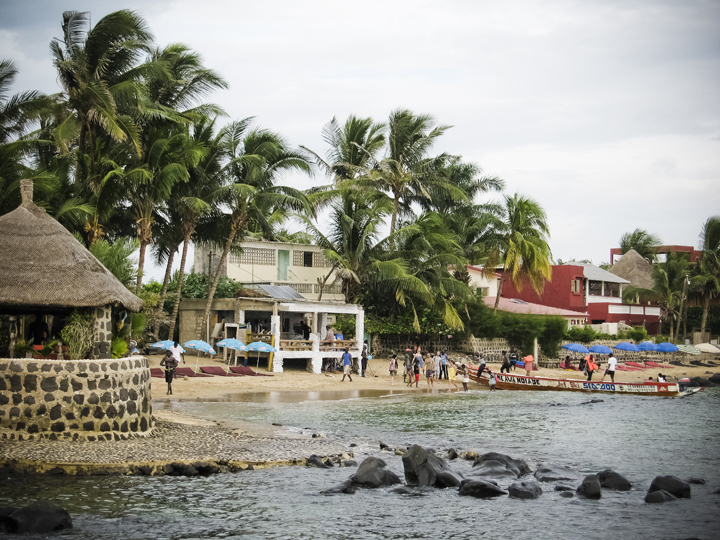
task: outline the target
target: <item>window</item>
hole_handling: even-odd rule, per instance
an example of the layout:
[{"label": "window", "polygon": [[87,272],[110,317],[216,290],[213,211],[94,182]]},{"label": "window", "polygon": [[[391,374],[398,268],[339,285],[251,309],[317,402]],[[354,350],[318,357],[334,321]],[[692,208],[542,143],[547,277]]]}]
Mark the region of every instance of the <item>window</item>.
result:
[{"label": "window", "polygon": [[573,279],[571,282],[571,292],[574,293],[581,293],[582,291],[582,280],[578,279]]},{"label": "window", "polygon": [[489,287],[477,287],[476,292],[481,294],[483,298],[484,297],[487,297],[489,294]]},{"label": "window", "polygon": [[604,287],[604,296],[609,297],[620,297],[620,283],[605,282]]},{"label": "window", "polygon": [[589,294],[593,296],[602,296],[602,282],[600,281],[592,281],[592,279],[589,283]]},{"label": "window", "polygon": [[305,251],[307,252],[303,252],[303,266],[306,267],[312,267],[313,265],[313,252],[311,252]]},{"label": "window", "polygon": [[258,248],[251,248],[244,248],[242,254],[238,256],[234,255],[230,255],[230,263],[236,264],[276,265],[276,250],[272,249]]}]

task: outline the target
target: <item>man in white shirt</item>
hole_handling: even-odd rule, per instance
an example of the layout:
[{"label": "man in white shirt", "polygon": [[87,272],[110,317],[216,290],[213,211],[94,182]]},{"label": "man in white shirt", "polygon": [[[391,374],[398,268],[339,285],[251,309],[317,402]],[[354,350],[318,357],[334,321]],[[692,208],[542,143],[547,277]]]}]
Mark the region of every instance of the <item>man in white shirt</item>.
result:
[{"label": "man in white shirt", "polygon": [[184,356],[184,350],[179,344],[179,342],[175,341],[173,346],[168,349],[172,354],[173,358],[177,361],[178,365],[181,361],[186,364]]},{"label": "man in white shirt", "polygon": [[601,380],[601,382],[604,381],[605,375],[609,375],[613,384],[614,382],[614,376],[617,364],[617,360],[611,352],[609,359],[608,357],[608,362],[607,366],[606,371]]}]

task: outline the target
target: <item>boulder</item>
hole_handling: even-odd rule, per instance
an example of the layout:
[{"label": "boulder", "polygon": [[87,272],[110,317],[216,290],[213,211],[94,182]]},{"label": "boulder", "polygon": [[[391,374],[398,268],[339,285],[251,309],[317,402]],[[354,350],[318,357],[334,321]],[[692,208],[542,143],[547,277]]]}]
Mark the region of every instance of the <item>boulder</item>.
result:
[{"label": "boulder", "polygon": [[712,494],[720,495],[720,488],[712,492]]},{"label": "boulder", "polygon": [[479,479],[477,480],[464,480],[461,485],[459,491],[459,495],[464,496],[472,496],[478,498],[491,498],[508,494],[496,484],[490,481]]},{"label": "boulder", "polygon": [[650,492],[646,495],[645,500],[646,503],[661,503],[673,501],[677,500],[677,497],[668,492],[664,490],[658,490],[656,491]]},{"label": "boulder", "polygon": [[609,469],[608,469],[597,474],[602,488],[620,491],[629,491],[632,485],[627,479],[618,473]]},{"label": "boulder", "polygon": [[380,450],[391,450],[390,446],[381,441],[379,441],[379,444]]},{"label": "boulder", "polygon": [[506,455],[494,452],[490,452],[480,456],[476,461],[477,464],[487,461],[498,461],[504,464],[509,468],[518,472],[518,476],[522,476],[531,472],[530,468],[524,460],[516,459]]},{"label": "boulder", "polygon": [[550,482],[566,480],[574,480],[577,478],[568,472],[563,470],[547,466],[541,466],[536,471],[534,475],[539,482]]},{"label": "boulder", "polygon": [[370,488],[375,488],[397,484],[401,483],[400,478],[392,471],[385,469],[387,464],[384,460],[374,457],[367,457],[360,465],[356,473],[350,479],[358,486]]},{"label": "boulder", "polygon": [[167,471],[167,465],[166,468],[166,474],[177,476],[195,476],[200,475],[198,471],[193,465],[176,462],[173,462],[170,466],[170,472]]},{"label": "boulder", "polygon": [[506,464],[499,461],[489,460],[490,461],[476,462],[473,466],[473,471],[470,476],[479,476],[483,477],[515,479],[519,478],[519,471],[511,465]]},{"label": "boulder", "polygon": [[342,460],[340,466],[343,467],[357,467],[358,464],[357,463],[355,460],[347,459],[343,461]]},{"label": "boulder", "polygon": [[404,486],[394,488],[390,491],[393,493],[405,495],[410,495],[414,494],[413,490]]},{"label": "boulder", "polygon": [[558,492],[567,491],[574,491],[575,489],[569,486],[559,484],[555,486],[555,491],[560,491]]},{"label": "boulder", "polygon": [[396,447],[394,451],[394,455],[399,456],[400,456],[404,455],[407,450],[399,447]]},{"label": "boulder", "polygon": [[313,454],[306,461],[306,467],[314,467],[322,469],[326,469],[331,468],[327,464],[323,462],[321,458]]},{"label": "boulder", "polygon": [[704,485],[706,483],[704,479],[692,477],[687,480],[687,483],[692,484],[700,485]]},{"label": "boulder", "polygon": [[402,457],[405,477],[407,485],[412,485],[435,486],[438,474],[443,471],[450,471],[450,467],[442,458],[418,445],[412,445]]},{"label": "boulder", "polygon": [[193,463],[192,466],[197,470],[200,475],[206,475],[215,474],[219,472],[220,468],[216,465],[212,463],[198,461]]},{"label": "boulder", "polygon": [[451,448],[447,450],[447,459],[450,460],[454,460],[458,458],[460,456],[459,455],[455,449]]},{"label": "boulder", "polygon": [[601,485],[597,475],[587,475],[584,479],[581,485],[577,488],[576,493],[579,495],[589,499],[600,499],[602,495]]},{"label": "boulder", "polygon": [[657,476],[652,482],[648,490],[648,494],[657,491],[663,490],[678,498],[691,498],[691,489],[690,484],[674,476],[668,475],[670,476]]},{"label": "boulder", "polygon": [[478,455],[476,452],[472,451],[465,451],[460,454],[460,457],[465,460],[471,461],[475,461],[478,459]]},{"label": "boulder", "polygon": [[508,487],[508,490],[510,497],[524,499],[535,499],[542,495],[542,489],[536,482],[515,482]]},{"label": "boulder", "polygon": [[352,480],[353,479],[349,479],[334,488],[330,488],[321,492],[323,494],[353,494],[356,490],[356,486]]},{"label": "boulder", "polygon": [[720,373],[716,373],[714,374],[708,378],[709,381],[715,384],[720,384]]},{"label": "boulder", "polygon": [[32,533],[41,534],[73,528],[72,520],[68,512],[64,509],[47,500],[39,500],[25,507],[18,509],[9,514],[0,518],[0,531],[9,533],[26,534]]},{"label": "boulder", "polygon": [[571,491],[562,491],[558,493],[561,497],[568,498],[573,498],[574,496],[573,492]]},{"label": "boulder", "polygon": [[459,487],[461,484],[463,479],[461,475],[448,470],[444,470],[437,474],[434,486],[438,488]]}]

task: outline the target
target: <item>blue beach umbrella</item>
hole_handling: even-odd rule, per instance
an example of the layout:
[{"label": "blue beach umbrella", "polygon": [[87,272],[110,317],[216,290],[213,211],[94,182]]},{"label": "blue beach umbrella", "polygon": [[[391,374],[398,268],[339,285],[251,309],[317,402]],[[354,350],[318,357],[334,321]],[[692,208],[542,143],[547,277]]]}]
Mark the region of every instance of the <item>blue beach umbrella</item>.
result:
[{"label": "blue beach umbrella", "polygon": [[640,352],[639,348],[633,344],[628,342],[621,342],[614,346],[614,349],[619,350],[633,352]]},{"label": "blue beach umbrella", "polygon": [[164,350],[168,350],[174,346],[174,342],[170,340],[163,340],[150,345],[150,347],[164,349]]},{"label": "blue beach umbrella", "polygon": [[591,352],[597,354],[611,354],[612,350],[608,347],[604,345],[594,345],[589,348],[589,352]]},{"label": "blue beach umbrella", "polygon": [[676,352],[679,350],[677,346],[671,343],[667,342],[664,342],[657,345],[657,351],[665,353]]},{"label": "blue beach umbrella", "polygon": [[256,368],[259,366],[259,352],[277,352],[277,349],[271,345],[264,342],[258,341],[247,345],[245,350],[252,351],[257,351],[258,353],[257,357]]},{"label": "blue beach umbrella", "polygon": [[658,348],[654,343],[647,341],[645,341],[640,343],[637,347],[640,351],[647,351],[645,352],[653,351],[653,352],[658,350]]},{"label": "blue beach umbrella", "polygon": [[[246,351],[247,349],[244,343],[238,339],[232,338],[228,338],[221,341],[216,344],[217,346],[237,351],[239,350]],[[235,356],[235,362],[237,366],[237,353]],[[229,372],[229,366],[230,362],[228,360],[228,367],[227,372]]]},{"label": "blue beach umbrella", "polygon": [[572,343],[564,345],[561,348],[569,350],[573,352],[585,353],[589,353],[590,351],[585,347],[579,344],[575,343]]},{"label": "blue beach umbrella", "polygon": [[[216,351],[207,343],[201,340],[191,340],[184,343],[183,346],[187,348],[206,353],[211,354],[216,354]],[[196,363],[195,374],[197,371],[199,360],[199,354],[196,354]]]}]

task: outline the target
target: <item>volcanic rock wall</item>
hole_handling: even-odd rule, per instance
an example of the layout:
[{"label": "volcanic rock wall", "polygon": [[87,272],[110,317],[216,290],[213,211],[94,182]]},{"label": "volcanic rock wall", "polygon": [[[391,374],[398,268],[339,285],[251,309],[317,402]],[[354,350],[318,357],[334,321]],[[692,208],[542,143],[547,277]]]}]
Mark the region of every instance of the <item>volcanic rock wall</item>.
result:
[{"label": "volcanic rock wall", "polygon": [[150,372],[147,358],[137,357],[112,360],[76,360],[0,359],[0,439],[35,439],[100,441],[124,439],[151,434],[153,428]]}]

